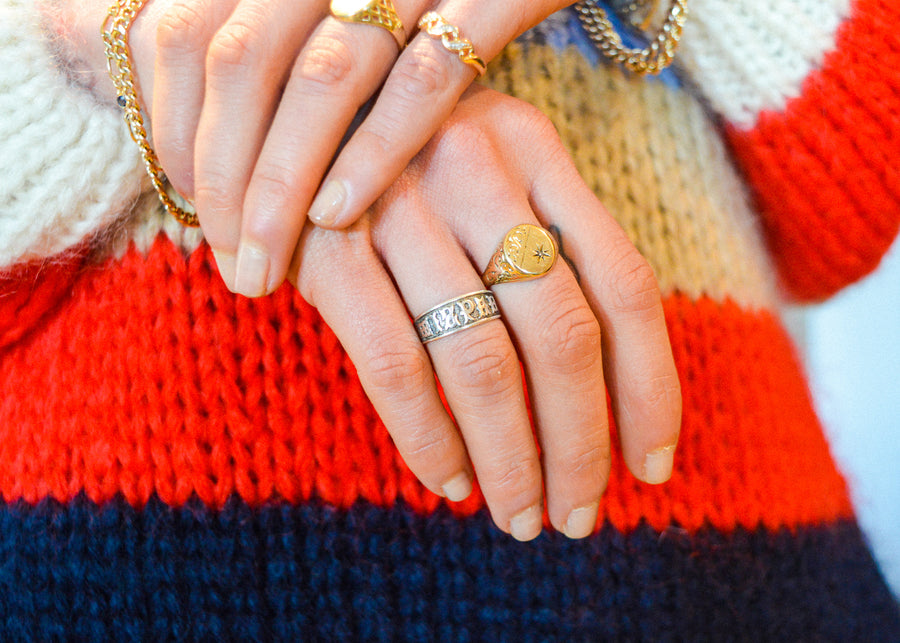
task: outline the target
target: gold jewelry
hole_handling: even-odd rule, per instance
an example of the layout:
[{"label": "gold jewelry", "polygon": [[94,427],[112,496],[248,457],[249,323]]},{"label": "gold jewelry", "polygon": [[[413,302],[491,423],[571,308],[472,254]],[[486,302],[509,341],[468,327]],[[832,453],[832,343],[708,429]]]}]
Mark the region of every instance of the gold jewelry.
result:
[{"label": "gold jewelry", "polygon": [[500,317],[500,313],[494,295],[489,291],[483,290],[467,294],[442,303],[430,309],[415,319],[414,325],[421,341],[424,344]]},{"label": "gold jewelry", "polygon": [[534,279],[546,275],[554,265],[558,254],[556,244],[550,233],[540,227],[529,224],[523,224],[515,227],[508,232],[482,275],[482,279],[486,286],[510,282]]},{"label": "gold jewelry", "polygon": [[633,27],[642,30],[647,30],[649,27],[657,9],[658,0],[607,0],[605,3],[614,14]]},{"label": "gold jewelry", "polygon": [[675,54],[687,15],[687,0],[672,0],[672,6],[659,32],[645,49],[633,49],[625,47],[619,35],[610,22],[604,10],[598,6],[582,0],[575,5],[579,17],[589,36],[603,55],[610,59],[623,65],[634,73],[641,74],[649,73],[657,74],[670,64]]},{"label": "gold jewelry", "polygon": [[418,28],[433,37],[440,38],[444,47],[449,51],[457,54],[460,60],[474,68],[480,77],[486,70],[486,64],[474,51],[474,47],[471,41],[461,37],[457,28],[449,24],[437,12],[429,11],[422,16],[418,23]]},{"label": "gold jewelry", "polygon": [[117,0],[110,8],[101,28],[101,33],[106,51],[108,70],[118,95],[117,102],[122,109],[132,138],[140,148],[147,172],[158,195],[166,210],[180,222],[187,226],[198,226],[197,213],[179,208],[168,191],[172,188],[166,179],[155,152],[151,146],[142,115],[135,78],[131,63],[131,54],[128,40],[130,29],[147,0]]},{"label": "gold jewelry", "polygon": [[331,15],[341,21],[376,25],[389,31],[396,41],[401,51],[406,47],[406,35],[405,30],[391,0],[331,0],[330,7]]}]

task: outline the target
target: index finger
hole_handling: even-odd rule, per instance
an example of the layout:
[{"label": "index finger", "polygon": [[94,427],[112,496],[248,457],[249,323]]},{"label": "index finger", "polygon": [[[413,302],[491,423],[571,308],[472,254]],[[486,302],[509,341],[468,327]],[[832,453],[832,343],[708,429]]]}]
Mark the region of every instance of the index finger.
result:
[{"label": "index finger", "polygon": [[[436,37],[422,31],[412,40],[394,65],[372,110],[338,155],[309,210],[309,218],[321,227],[340,228],[348,226],[387,189],[448,117],[462,94],[483,68],[472,56],[487,60],[520,31],[521,22],[509,20],[509,7],[504,3],[479,3],[478,21],[470,20],[474,16],[452,0],[438,7],[438,14],[444,18],[444,38]],[[467,14],[466,24],[459,24],[454,34],[455,18]],[[469,53],[466,63],[457,52]]]}]

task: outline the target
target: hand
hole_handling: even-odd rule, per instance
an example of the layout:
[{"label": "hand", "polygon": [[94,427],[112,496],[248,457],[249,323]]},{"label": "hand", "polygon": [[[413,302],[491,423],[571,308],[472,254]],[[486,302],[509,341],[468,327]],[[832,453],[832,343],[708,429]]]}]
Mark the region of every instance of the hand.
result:
[{"label": "hand", "polygon": [[[340,337],[369,395],[408,465],[430,490],[458,501],[469,494],[473,469],[497,526],[523,541],[536,537],[541,531],[543,481],[551,524],[571,537],[588,536],[597,522],[597,505],[608,479],[610,446],[605,385],[609,387],[625,462],[638,479],[657,484],[669,478],[680,425],[681,400],[659,293],[652,270],[580,178],[549,121],[532,106],[480,87],[470,88],[449,119],[368,214],[345,232],[306,227],[288,276]],[[558,231],[570,266],[562,260],[543,278],[493,287],[504,317],[422,345],[406,312],[416,316],[443,301],[484,288],[479,277],[504,234],[515,225],[529,222]],[[533,436],[526,407],[520,360],[524,367],[541,457]],[[443,407],[434,382],[437,373],[459,430]]]},{"label": "hand", "polygon": [[[458,98],[477,74],[428,34],[413,35],[419,16],[434,7],[477,46],[477,53],[488,61],[511,39],[566,3],[562,0],[525,1],[497,0],[448,0],[439,4],[422,0],[393,0],[398,13],[412,38],[402,54],[390,32],[377,26],[343,22],[331,17],[327,0],[300,3],[277,0],[153,0],[138,20],[139,31],[156,33],[155,44],[136,33],[133,43],[141,92],[147,101],[152,93],[151,121],[155,148],[174,188],[194,201],[204,233],[215,253],[224,281],[233,290],[252,297],[269,293],[282,282],[308,212],[320,226],[345,227],[370,205],[394,180],[452,110]],[[335,159],[337,149],[361,107],[382,87],[373,107]],[[139,62],[149,57],[139,49],[149,45],[155,48],[155,79]]]}]

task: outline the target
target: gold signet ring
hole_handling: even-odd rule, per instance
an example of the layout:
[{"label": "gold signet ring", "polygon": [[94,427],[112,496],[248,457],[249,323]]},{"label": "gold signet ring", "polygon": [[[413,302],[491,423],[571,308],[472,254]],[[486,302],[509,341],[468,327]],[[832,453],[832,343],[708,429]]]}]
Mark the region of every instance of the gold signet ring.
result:
[{"label": "gold signet ring", "polygon": [[508,232],[482,275],[483,282],[488,286],[509,282],[534,279],[545,275],[554,265],[558,254],[556,244],[549,232],[540,227],[529,224],[523,224],[515,227]]},{"label": "gold signet ring", "polygon": [[331,15],[341,21],[376,25],[389,31],[396,41],[401,51],[406,45],[406,32],[391,0],[331,0],[330,9]]}]

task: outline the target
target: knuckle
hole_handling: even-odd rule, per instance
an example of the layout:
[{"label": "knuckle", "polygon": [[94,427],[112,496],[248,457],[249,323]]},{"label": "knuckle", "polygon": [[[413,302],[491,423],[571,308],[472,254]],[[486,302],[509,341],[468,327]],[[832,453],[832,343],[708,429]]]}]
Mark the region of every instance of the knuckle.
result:
[{"label": "knuckle", "polygon": [[298,197],[298,188],[293,177],[280,168],[271,167],[262,169],[253,177],[253,190],[255,195],[264,195],[265,200],[276,209],[289,216],[293,215],[295,211],[289,205]]},{"label": "knuckle", "polygon": [[535,488],[539,488],[541,483],[540,465],[537,458],[523,453],[506,457],[496,462],[491,474],[485,482],[504,497],[511,499],[532,495]]},{"label": "knuckle", "polygon": [[397,151],[397,141],[403,139],[398,137],[398,128],[392,123],[381,122],[375,126],[365,123],[354,135],[364,147],[371,150],[371,158],[386,158],[394,155]]},{"label": "knuckle", "polygon": [[175,4],[161,17],[157,27],[156,40],[159,51],[164,55],[167,50],[181,55],[198,51],[206,46],[211,28],[208,19],[208,15],[198,4],[195,0],[184,0]]},{"label": "knuckle", "polygon": [[654,271],[649,264],[630,243],[623,242],[621,246],[627,246],[620,250],[617,258],[611,263],[611,269],[607,274],[607,289],[611,297],[608,303],[616,312],[640,314],[656,316],[660,311],[661,295]]},{"label": "knuckle", "polygon": [[680,418],[682,401],[680,380],[677,373],[672,372],[649,378],[644,386],[640,399],[649,408],[665,412],[669,411],[676,417]]},{"label": "knuckle", "polygon": [[611,460],[609,447],[599,442],[593,442],[567,455],[566,461],[558,464],[564,467],[570,477],[579,479],[588,480],[593,484],[602,484],[610,468]]},{"label": "knuckle", "polygon": [[207,70],[211,78],[227,77],[247,73],[247,69],[255,65],[260,57],[264,40],[258,29],[247,23],[235,22],[227,25],[221,29],[214,35],[210,44],[207,56]]},{"label": "knuckle", "polygon": [[404,458],[410,466],[417,465],[430,477],[440,478],[440,471],[449,463],[452,469],[456,467],[456,462],[447,462],[447,454],[452,448],[453,440],[451,436],[443,426],[432,426],[430,427],[418,427],[414,430],[402,436],[393,436],[399,451],[404,454]]},{"label": "knuckle", "polygon": [[407,337],[398,337],[397,332],[392,332],[387,336],[381,334],[371,339],[366,351],[369,376],[371,384],[376,390],[383,391],[395,399],[399,396],[410,399],[420,396],[430,383],[432,376],[431,366],[425,353],[416,346],[410,343]]},{"label": "knuckle", "polygon": [[332,91],[343,83],[352,73],[355,67],[355,57],[353,47],[342,35],[336,33],[317,36],[304,51],[298,61],[294,72],[297,78],[313,88],[319,87],[322,92]]},{"label": "knuckle", "polygon": [[602,333],[599,323],[577,291],[562,293],[544,309],[544,317],[538,325],[539,331],[539,345],[549,348],[549,366],[563,372],[570,374],[583,371],[599,363],[601,358]]},{"label": "knuckle", "polygon": [[412,104],[427,100],[451,86],[452,74],[449,64],[452,60],[449,56],[437,55],[442,52],[420,51],[414,56],[400,57],[394,67],[384,90],[398,99],[401,103]]},{"label": "knuckle", "polygon": [[231,207],[232,199],[232,192],[235,182],[226,168],[207,165],[198,169],[196,177],[197,188],[195,196],[198,202],[201,202],[214,209],[220,209],[224,207]]},{"label": "knuckle", "polygon": [[455,367],[455,379],[458,386],[467,391],[475,392],[480,396],[489,396],[502,395],[512,390],[519,383],[520,371],[519,362],[511,346],[499,336],[491,333],[479,339],[466,337],[466,341],[460,341],[452,356],[452,362]]},{"label": "knuckle", "polygon": [[473,158],[482,158],[491,145],[488,133],[481,123],[472,119],[461,119],[457,118],[447,123],[438,133],[433,140],[433,155],[445,162],[453,164],[463,168],[471,166]]},{"label": "knuckle", "polygon": [[560,140],[555,126],[548,116],[537,107],[529,103],[522,101],[517,101],[517,107],[515,113],[518,124],[517,130],[528,133],[530,138],[534,140],[547,140],[557,142]]},{"label": "knuckle", "polygon": [[[359,274],[377,274],[381,269],[380,259],[374,254],[368,220],[364,215],[356,224],[339,234],[314,226],[307,226],[299,242],[299,252],[303,258],[302,265],[298,264],[292,268],[298,290],[305,300],[315,306],[319,303],[335,296],[335,275],[340,273],[348,265],[353,265],[359,270]],[[385,335],[372,337],[364,347],[369,349],[361,354],[368,355],[378,352],[379,340],[384,340],[386,346],[405,345],[398,334]],[[366,372],[360,368],[360,373]]]}]

